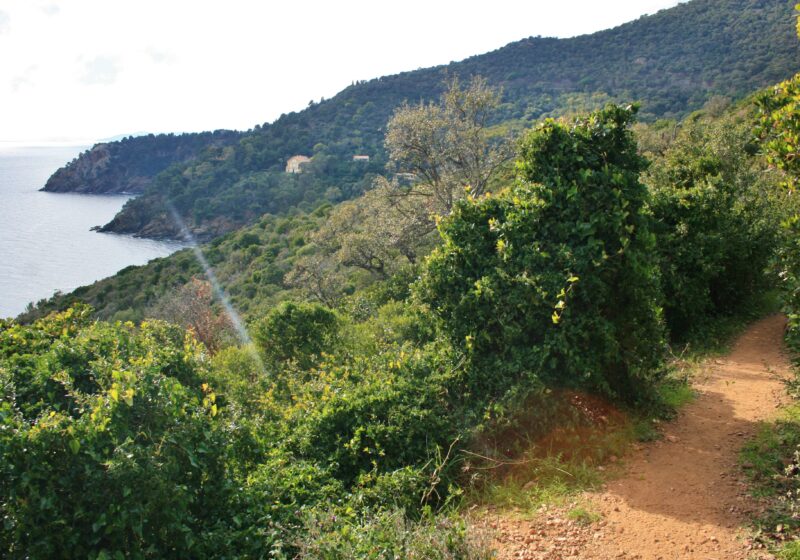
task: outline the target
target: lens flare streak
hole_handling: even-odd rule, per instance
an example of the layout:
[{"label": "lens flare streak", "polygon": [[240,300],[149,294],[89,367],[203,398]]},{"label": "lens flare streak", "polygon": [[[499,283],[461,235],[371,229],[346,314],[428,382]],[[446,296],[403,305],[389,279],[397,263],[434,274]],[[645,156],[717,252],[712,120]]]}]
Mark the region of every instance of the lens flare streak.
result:
[{"label": "lens flare streak", "polygon": [[179,227],[183,240],[188,244],[210,283],[215,296],[222,305],[224,310],[235,330],[240,343],[246,350],[257,365],[260,372],[264,372],[265,368],[261,357],[255,348],[251,337],[242,319],[231,303],[230,299],[205,256],[199,244],[173,205],[167,201],[167,207],[175,223]]}]

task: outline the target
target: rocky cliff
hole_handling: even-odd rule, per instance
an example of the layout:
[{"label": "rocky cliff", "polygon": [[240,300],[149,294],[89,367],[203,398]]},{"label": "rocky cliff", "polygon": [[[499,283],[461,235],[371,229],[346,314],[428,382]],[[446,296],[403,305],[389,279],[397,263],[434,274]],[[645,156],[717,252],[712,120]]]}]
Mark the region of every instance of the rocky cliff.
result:
[{"label": "rocky cliff", "polygon": [[121,141],[97,144],[57,171],[50,177],[42,190],[50,192],[70,192],[100,194],[142,193],[157,174],[174,164],[185,162],[196,157],[209,148],[220,148],[231,144],[240,138],[241,132],[219,131],[176,135],[172,134],[150,135],[126,138]]}]

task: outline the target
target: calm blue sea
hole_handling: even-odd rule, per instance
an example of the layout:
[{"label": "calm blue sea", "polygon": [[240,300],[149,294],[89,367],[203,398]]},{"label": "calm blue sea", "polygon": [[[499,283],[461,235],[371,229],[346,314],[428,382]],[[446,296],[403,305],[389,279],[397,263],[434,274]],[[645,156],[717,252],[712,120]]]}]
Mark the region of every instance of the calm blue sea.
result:
[{"label": "calm blue sea", "polygon": [[0,317],[14,316],[23,311],[27,303],[51,296],[57,289],[65,292],[108,276],[129,265],[145,263],[154,258],[168,255],[180,248],[180,244],[93,232],[90,227],[107,223],[127,200],[127,196],[63,194],[38,192],[52,173],[77,155],[86,147],[41,147],[37,148],[0,148]]}]

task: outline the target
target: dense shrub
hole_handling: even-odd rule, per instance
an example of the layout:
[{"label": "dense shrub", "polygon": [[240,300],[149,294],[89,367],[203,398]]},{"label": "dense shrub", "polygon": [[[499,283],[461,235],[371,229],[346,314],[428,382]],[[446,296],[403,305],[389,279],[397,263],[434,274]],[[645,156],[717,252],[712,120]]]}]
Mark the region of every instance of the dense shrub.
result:
[{"label": "dense shrub", "polygon": [[228,413],[249,417],[257,416],[262,410],[261,399],[270,389],[275,378],[267,371],[258,349],[252,344],[244,346],[231,346],[224,349],[213,356],[209,376],[210,384],[214,387],[221,405],[228,407]]},{"label": "dense shrub", "polygon": [[787,332],[787,339],[793,350],[800,352],[800,240],[800,204],[797,187],[800,176],[800,159],[798,153],[800,144],[800,73],[791,79],[779,84],[761,96],[757,100],[760,118],[761,147],[770,166],[782,171],[782,181],[788,195],[787,199],[789,216],[782,225],[778,264],[786,313],[789,319],[789,328]]},{"label": "dense shrub", "polygon": [[[417,346],[385,334],[400,325],[405,330],[417,315],[387,302],[387,327],[379,328],[381,312],[374,317],[375,330],[360,332],[368,342],[334,336],[345,319],[320,306],[284,306],[268,324],[285,334],[290,353],[272,361],[266,372],[253,348],[228,348],[208,359],[204,348],[181,328],[160,322],[129,324],[93,322],[90,309],[78,307],[25,326],[12,322],[0,323],[0,471],[0,506],[6,522],[0,530],[0,546],[7,557],[211,557],[223,554],[231,558],[292,558],[297,553],[306,519],[330,508],[362,514],[395,507],[416,514],[422,499],[435,506],[445,500],[455,465],[441,459],[446,450],[472,428],[483,412],[462,389],[460,356],[442,339]],[[329,333],[334,346],[315,347]],[[297,356],[314,356],[301,370]]]},{"label": "dense shrub", "polygon": [[474,388],[495,393],[508,389],[520,376],[529,375],[549,383],[581,384],[631,400],[640,398],[659,363],[661,351],[661,326],[659,320],[657,270],[652,256],[654,241],[645,207],[648,193],[637,177],[644,167],[629,129],[636,108],[610,107],[569,124],[547,121],[528,135],[522,142],[517,185],[497,196],[464,201],[439,227],[445,244],[432,255],[419,286],[419,295],[444,322],[455,343],[468,353],[475,367]]},{"label": "dense shrub", "polygon": [[662,287],[664,291],[664,314],[672,339],[681,340],[717,315],[734,312],[752,295],[766,286],[766,274],[776,241],[777,225],[774,186],[754,157],[752,125],[747,115],[730,113],[715,119],[697,115],[683,123],[677,137],[662,157],[656,158],[645,179],[652,191],[652,209],[658,242],[656,247],[660,261]]},{"label": "dense shrub", "polygon": [[780,248],[778,252],[778,263],[785,311],[788,318],[787,341],[796,358],[800,355],[800,215],[794,215],[783,224]]},{"label": "dense shrub", "polygon": [[445,345],[433,344],[419,350],[409,346],[384,348],[378,354],[358,356],[344,364],[322,363],[307,380],[290,387],[291,403],[285,404],[286,444],[297,456],[330,466],[333,475],[350,486],[368,472],[382,473],[407,466],[422,466],[434,455],[437,447],[446,446],[460,431],[469,427],[469,418],[462,418],[463,425],[456,423],[452,414],[460,395],[450,392],[455,373],[455,359]]},{"label": "dense shrub", "polygon": [[200,383],[207,369],[203,350],[184,330],[161,323],[143,324],[139,330],[129,325],[88,322],[86,308],[76,308],[26,327],[10,322],[0,323],[0,426],[0,506],[4,521],[0,529],[0,547],[7,558],[87,557],[105,558],[120,554],[135,558],[189,555],[201,547],[203,528],[227,501],[224,468],[224,434],[215,428],[216,400],[209,387]]},{"label": "dense shrub", "polygon": [[339,326],[339,321],[335,312],[320,304],[283,302],[256,325],[254,336],[256,342],[261,348],[269,361],[277,362],[296,361],[301,369],[308,369],[327,350],[332,349]]}]

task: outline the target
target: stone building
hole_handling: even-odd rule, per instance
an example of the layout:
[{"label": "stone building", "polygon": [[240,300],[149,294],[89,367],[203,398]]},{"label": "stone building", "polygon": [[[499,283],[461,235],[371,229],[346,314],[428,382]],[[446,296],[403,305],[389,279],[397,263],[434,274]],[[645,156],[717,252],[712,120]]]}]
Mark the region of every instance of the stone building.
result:
[{"label": "stone building", "polygon": [[295,155],[288,159],[285,170],[286,173],[301,173],[303,165],[311,161],[311,158],[303,155]]}]

